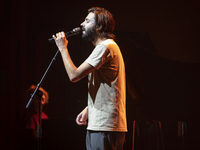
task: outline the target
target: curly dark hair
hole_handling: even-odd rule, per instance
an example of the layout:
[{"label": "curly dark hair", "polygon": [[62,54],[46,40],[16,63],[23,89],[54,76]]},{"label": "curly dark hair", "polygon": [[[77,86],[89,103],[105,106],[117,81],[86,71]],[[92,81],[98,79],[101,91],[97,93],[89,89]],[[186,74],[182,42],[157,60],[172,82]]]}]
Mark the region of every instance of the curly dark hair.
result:
[{"label": "curly dark hair", "polygon": [[113,33],[115,26],[115,21],[112,14],[107,10],[104,8],[97,7],[93,7],[89,9],[88,10],[88,14],[92,12],[95,15],[96,29],[98,29],[100,36],[102,37],[114,39],[115,35]]}]

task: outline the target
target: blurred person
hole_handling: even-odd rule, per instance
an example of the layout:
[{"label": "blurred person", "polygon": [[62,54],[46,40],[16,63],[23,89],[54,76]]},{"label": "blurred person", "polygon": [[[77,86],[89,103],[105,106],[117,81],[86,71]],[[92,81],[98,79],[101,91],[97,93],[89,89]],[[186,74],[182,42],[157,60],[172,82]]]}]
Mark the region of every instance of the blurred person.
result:
[{"label": "blurred person", "polygon": [[[19,125],[19,135],[18,144],[18,149],[22,149],[22,150],[26,149],[31,150],[37,150],[38,148],[38,134],[39,116],[39,100],[37,95],[36,93],[30,104],[28,108],[25,108],[25,109],[22,114],[21,117]],[[44,105],[46,105],[49,101],[49,96],[48,92],[41,87],[39,89],[43,94],[41,98],[41,120],[44,119],[48,119],[48,117],[42,110]],[[37,87],[36,85],[31,85],[28,89],[26,93],[26,97],[27,101],[31,96]]]}]

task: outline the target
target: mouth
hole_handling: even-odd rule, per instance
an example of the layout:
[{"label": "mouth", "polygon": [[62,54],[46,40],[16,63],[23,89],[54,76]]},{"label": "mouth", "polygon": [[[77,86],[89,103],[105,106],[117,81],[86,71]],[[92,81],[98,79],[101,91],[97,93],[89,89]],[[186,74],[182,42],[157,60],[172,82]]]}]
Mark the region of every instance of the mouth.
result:
[{"label": "mouth", "polygon": [[85,28],[84,27],[80,28],[82,29],[82,33],[85,33]]},{"label": "mouth", "polygon": [[85,28],[83,27],[80,28],[82,29],[80,30],[85,31]]}]

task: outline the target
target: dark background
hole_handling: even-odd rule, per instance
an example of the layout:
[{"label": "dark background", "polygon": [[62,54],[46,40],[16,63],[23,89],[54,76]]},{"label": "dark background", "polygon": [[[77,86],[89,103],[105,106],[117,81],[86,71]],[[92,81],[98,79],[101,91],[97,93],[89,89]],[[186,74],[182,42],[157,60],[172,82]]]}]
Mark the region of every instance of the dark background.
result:
[{"label": "dark background", "polygon": [[[16,124],[22,110],[26,106],[27,102],[24,98],[26,89],[32,84],[38,84],[57,49],[54,43],[48,43],[48,39],[57,32],[62,31],[69,31],[78,26],[85,18],[87,14],[87,9],[93,6],[103,7],[109,10],[114,16],[116,23],[116,40],[119,44],[124,57],[127,73],[127,116],[130,123],[134,120],[158,120],[169,121],[181,121],[188,122],[188,129],[189,135],[198,130],[199,113],[199,85],[200,41],[200,17],[199,0],[170,0],[166,1],[146,0],[138,1],[130,0],[116,1],[112,0],[108,1],[103,0],[99,1],[79,1],[75,0],[71,1],[61,0],[54,1],[22,0],[1,0],[0,5],[0,16],[1,20],[0,27],[1,42],[0,46],[1,52],[0,74],[1,136],[1,146],[6,149],[11,150],[15,148],[16,128]],[[53,122],[54,119],[63,120],[68,119],[74,122],[75,116],[86,106],[87,92],[87,78],[75,84],[70,83],[64,68],[60,54],[58,54],[55,61],[51,67],[42,85],[49,93],[50,97],[49,104],[43,108]],[[70,54],[76,66],[79,66],[87,57],[93,47],[91,44],[86,43],[81,40],[80,36],[69,37],[69,48]],[[72,131],[80,130],[77,125],[73,125]],[[191,136],[191,140],[199,137]],[[176,123],[172,128],[177,128]],[[190,132],[191,127],[194,131]],[[175,130],[172,134],[176,135]]]}]

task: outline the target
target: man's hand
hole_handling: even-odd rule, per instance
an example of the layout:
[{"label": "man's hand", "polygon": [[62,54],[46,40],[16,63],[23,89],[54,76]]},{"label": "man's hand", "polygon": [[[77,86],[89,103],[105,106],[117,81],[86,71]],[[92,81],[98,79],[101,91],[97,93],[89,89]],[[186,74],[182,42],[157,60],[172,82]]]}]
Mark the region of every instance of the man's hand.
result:
[{"label": "man's hand", "polygon": [[67,49],[68,41],[65,36],[65,33],[64,32],[60,32],[55,35],[57,36],[54,35],[52,36],[54,39],[57,46],[60,51],[64,50],[62,49]]},{"label": "man's hand", "polygon": [[80,113],[79,113],[76,119],[76,123],[79,125],[87,125],[87,121],[86,121],[88,117],[88,107],[87,107]]}]

